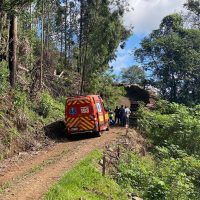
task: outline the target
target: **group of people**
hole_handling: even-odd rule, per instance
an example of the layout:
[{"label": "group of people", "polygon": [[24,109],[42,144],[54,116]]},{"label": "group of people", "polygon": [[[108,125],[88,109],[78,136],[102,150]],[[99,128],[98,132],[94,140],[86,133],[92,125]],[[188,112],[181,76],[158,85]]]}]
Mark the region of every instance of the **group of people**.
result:
[{"label": "group of people", "polygon": [[110,109],[109,114],[110,124],[113,125],[117,124],[121,126],[125,126],[126,124],[129,125],[129,118],[131,113],[130,108],[129,108],[126,106],[121,105],[120,109],[117,105],[114,111],[114,115],[113,117],[113,113]]}]

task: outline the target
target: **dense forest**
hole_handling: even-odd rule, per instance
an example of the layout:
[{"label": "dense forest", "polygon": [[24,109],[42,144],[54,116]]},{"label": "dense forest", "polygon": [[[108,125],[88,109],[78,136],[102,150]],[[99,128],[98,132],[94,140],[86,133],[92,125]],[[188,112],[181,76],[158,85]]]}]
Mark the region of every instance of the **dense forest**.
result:
[{"label": "dense forest", "polygon": [[129,10],[128,2],[115,0],[111,1],[103,0],[90,1],[84,0],[64,1],[56,0],[52,1],[46,0],[8,0],[3,0],[0,4],[0,115],[0,146],[2,158],[9,156],[22,150],[30,149],[34,149],[37,142],[42,141],[40,146],[44,146],[47,141],[43,130],[43,126],[64,118],[64,107],[66,96],[85,94],[100,94],[106,101],[107,106],[113,106],[119,95],[123,94],[123,89],[119,88],[113,90],[112,87],[115,77],[112,73],[112,68],[108,65],[116,56],[116,51],[119,45],[123,48],[125,41],[131,34],[131,29],[124,26],[122,20],[123,15]]},{"label": "dense forest", "polygon": [[0,25],[0,53],[1,69],[5,65],[9,67],[9,80],[11,88],[22,87],[30,94],[30,98],[34,97],[37,93],[43,89],[49,90],[53,95],[57,96],[73,94],[94,93],[98,93],[105,87],[101,84],[102,79],[112,81],[113,77],[109,75],[109,62],[115,58],[115,52],[119,44],[123,44],[130,34],[130,29],[124,27],[121,20],[128,7],[127,1],[87,1],[83,0],[79,1],[58,1],[60,0],[50,1],[46,0],[40,1],[5,1],[1,2],[0,13],[1,18]]}]

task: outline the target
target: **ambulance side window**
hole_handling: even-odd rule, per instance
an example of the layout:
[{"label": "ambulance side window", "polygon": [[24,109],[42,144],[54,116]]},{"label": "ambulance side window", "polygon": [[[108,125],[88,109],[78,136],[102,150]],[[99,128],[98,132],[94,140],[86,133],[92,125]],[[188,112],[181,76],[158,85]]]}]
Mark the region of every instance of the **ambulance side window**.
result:
[{"label": "ambulance side window", "polygon": [[100,112],[101,114],[102,110],[100,103],[96,103],[96,106],[99,114]]}]

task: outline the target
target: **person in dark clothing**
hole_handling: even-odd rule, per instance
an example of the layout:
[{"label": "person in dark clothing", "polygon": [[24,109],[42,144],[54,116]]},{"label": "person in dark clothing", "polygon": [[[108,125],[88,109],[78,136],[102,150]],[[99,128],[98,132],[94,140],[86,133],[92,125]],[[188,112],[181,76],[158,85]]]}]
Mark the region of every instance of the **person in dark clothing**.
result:
[{"label": "person in dark clothing", "polygon": [[116,124],[120,124],[120,110],[118,106],[117,105],[114,111],[115,115],[115,122]]},{"label": "person in dark clothing", "polygon": [[120,115],[120,124],[121,126],[125,126],[125,120],[126,122],[125,118],[126,120],[125,116],[126,118],[124,106],[122,104],[120,110],[119,108],[120,112],[119,111]]}]

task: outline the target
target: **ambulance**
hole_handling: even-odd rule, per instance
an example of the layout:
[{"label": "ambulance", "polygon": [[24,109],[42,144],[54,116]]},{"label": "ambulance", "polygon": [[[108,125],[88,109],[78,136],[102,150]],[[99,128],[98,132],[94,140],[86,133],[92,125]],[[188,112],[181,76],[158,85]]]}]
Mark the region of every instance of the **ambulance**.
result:
[{"label": "ambulance", "polygon": [[68,136],[74,134],[80,133],[89,132],[96,134],[97,136],[101,136],[102,131],[109,130],[109,120],[108,113],[105,108],[101,97],[97,95],[89,95],[85,96],[81,96],[71,97],[67,98],[66,102],[65,111],[65,123],[67,131]]}]

